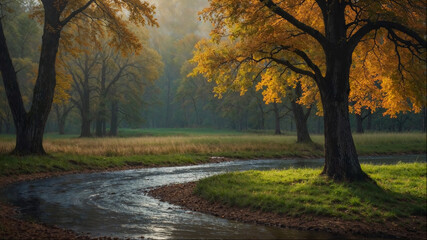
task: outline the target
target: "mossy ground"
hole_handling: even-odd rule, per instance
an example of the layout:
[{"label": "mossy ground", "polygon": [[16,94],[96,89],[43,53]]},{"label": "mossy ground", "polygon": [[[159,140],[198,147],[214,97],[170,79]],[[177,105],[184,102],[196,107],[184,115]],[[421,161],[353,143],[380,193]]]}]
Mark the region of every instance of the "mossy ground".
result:
[{"label": "mossy ground", "polygon": [[273,212],[295,217],[306,215],[310,215],[330,217],[336,217],[346,220],[364,220],[382,222],[399,218],[406,218],[412,216],[426,216],[426,175],[427,169],[425,163],[400,163],[396,165],[362,165],[363,170],[371,176],[376,182],[355,182],[351,183],[341,182],[335,182],[320,175],[321,169],[296,169],[261,171],[236,172],[210,177],[199,182],[195,190],[197,194],[208,200],[225,204],[230,206],[247,207],[268,212]]}]

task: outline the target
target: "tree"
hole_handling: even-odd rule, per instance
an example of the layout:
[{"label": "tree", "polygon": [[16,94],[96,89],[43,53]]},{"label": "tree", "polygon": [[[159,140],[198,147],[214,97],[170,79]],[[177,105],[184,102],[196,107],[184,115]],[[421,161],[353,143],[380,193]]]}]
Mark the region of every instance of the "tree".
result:
[{"label": "tree", "polygon": [[[93,33],[103,34],[105,27],[112,35],[111,45],[121,49],[132,49],[138,51],[141,47],[138,41],[126,25],[126,21],[130,21],[140,25],[157,25],[153,15],[154,7],[147,3],[136,0],[124,0],[120,1],[106,0],[42,0],[37,9],[35,15],[40,17],[44,23],[41,50],[37,77],[34,88],[31,106],[28,112],[26,111],[19,86],[16,71],[8,47],[3,29],[4,13],[1,13],[0,26],[0,68],[10,108],[13,116],[16,129],[16,144],[13,154],[45,154],[42,143],[45,125],[52,105],[56,83],[56,59],[61,37],[61,33],[70,23],[91,25],[96,27]],[[73,33],[63,34],[63,41],[70,40],[66,45],[72,45]],[[1,10],[5,9],[7,1],[1,1]],[[83,18],[87,21],[76,21]],[[99,35],[93,34],[88,37]]]},{"label": "tree", "polygon": [[[418,112],[425,103],[425,54],[426,42],[424,38],[426,13],[426,2],[410,1],[379,1],[313,0],[307,1],[295,0],[289,1],[257,0],[212,0],[209,7],[203,11],[204,18],[214,23],[215,27],[211,34],[212,42],[220,46],[230,44],[237,48],[231,49],[222,47],[196,59],[199,63],[197,71],[213,76],[215,71],[221,70],[208,69],[202,64],[211,61],[220,61],[224,51],[229,51],[237,59],[240,70],[235,73],[238,77],[232,81],[240,82],[243,90],[247,84],[245,78],[249,72],[267,72],[258,70],[268,69],[272,63],[302,77],[303,90],[306,80],[311,80],[317,86],[308,91],[318,91],[321,99],[321,109],[324,115],[325,141],[325,162],[323,174],[335,180],[362,180],[370,178],[361,170],[351,132],[349,118],[349,96],[357,83],[349,81],[359,73],[352,70],[360,66],[358,59],[366,60],[366,66],[379,75],[365,79],[365,85],[377,88],[384,98],[383,103],[392,112],[410,108]],[[366,59],[362,56],[374,55],[380,53],[379,58]],[[230,85],[224,84],[217,87],[218,91]],[[226,78],[220,81],[227,82],[232,78]],[[228,37],[228,43],[221,40]],[[203,59],[207,55],[215,57]]]},{"label": "tree", "polygon": [[58,127],[58,131],[60,135],[65,134],[65,123],[68,115],[75,106],[70,102],[71,94],[70,96],[71,86],[71,77],[67,72],[64,65],[58,64],[58,69],[57,74],[57,83],[54,96],[53,103],[54,108]]},{"label": "tree", "polygon": [[[159,78],[163,64],[160,56],[155,50],[145,46],[143,53],[145,54],[129,56],[126,58],[122,58],[116,62],[117,65],[112,78],[109,82],[107,88],[108,97],[111,98],[111,107],[110,136],[117,136],[120,122],[120,114],[125,118],[127,123],[132,126],[142,121],[141,113],[141,109],[143,105],[143,100],[142,95],[148,86],[152,86],[153,82]],[[119,80],[115,81],[116,77],[119,77]],[[120,75],[118,73],[122,71]]]},{"label": "tree", "polygon": [[92,137],[90,128],[92,120],[91,104],[92,106],[91,98],[93,98],[92,93],[94,90],[94,83],[96,76],[96,69],[100,54],[98,50],[94,48],[87,49],[78,55],[72,55],[64,53],[61,57],[61,61],[67,70],[68,74],[72,76],[72,86],[74,93],[71,100],[78,109],[80,113],[81,121],[81,126],[80,137]]}]

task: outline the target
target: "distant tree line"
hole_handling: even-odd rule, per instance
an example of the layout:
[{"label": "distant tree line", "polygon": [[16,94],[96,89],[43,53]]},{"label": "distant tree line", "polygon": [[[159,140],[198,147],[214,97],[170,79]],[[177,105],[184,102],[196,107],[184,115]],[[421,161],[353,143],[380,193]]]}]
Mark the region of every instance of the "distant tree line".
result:
[{"label": "distant tree line", "polygon": [[[195,45],[208,34],[207,26],[195,20],[198,11],[206,5],[205,1],[197,1],[160,1],[158,19],[162,29],[141,29],[136,33],[143,46],[143,54],[124,53],[109,46],[107,37],[99,38],[95,45],[85,40],[87,29],[73,29],[82,31],[82,35],[76,37],[78,45],[60,50],[57,67],[58,72],[56,94],[45,130],[51,132],[57,131],[61,134],[72,133],[85,137],[116,136],[120,127],[135,128],[192,128],[203,127],[249,131],[273,130],[277,134],[296,132],[300,133],[299,141],[310,141],[309,133],[323,134],[323,117],[316,115],[319,111],[315,104],[307,107],[297,103],[301,95],[300,85],[292,89],[290,94],[266,105],[263,94],[254,87],[249,88],[244,96],[239,93],[239,89],[228,91],[219,99],[213,91],[215,83],[206,81],[203,76],[189,76],[196,64],[191,61]],[[37,70],[42,31],[42,26],[34,19],[29,17],[32,8],[31,1],[17,1],[12,4],[13,17],[8,18],[4,28],[11,54],[18,73],[19,83],[26,108],[30,106]],[[426,109],[420,113],[397,114],[395,118],[382,115],[386,110],[380,109],[373,113],[364,107],[359,114],[350,114],[351,126],[354,132],[379,132],[426,131]],[[3,85],[0,85],[0,133],[15,133],[12,115],[8,105]],[[186,23],[177,27],[176,22]],[[170,14],[178,14],[171,19]]]}]

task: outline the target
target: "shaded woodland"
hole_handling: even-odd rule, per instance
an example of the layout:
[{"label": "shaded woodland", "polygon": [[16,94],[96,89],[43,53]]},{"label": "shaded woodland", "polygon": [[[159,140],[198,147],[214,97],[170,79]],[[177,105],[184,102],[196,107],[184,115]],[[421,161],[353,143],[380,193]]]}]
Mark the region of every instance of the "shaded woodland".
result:
[{"label": "shaded woodland", "polygon": [[[202,76],[188,77],[195,65],[189,61],[193,56],[194,46],[203,38],[209,37],[210,24],[197,20],[199,11],[208,5],[204,0],[186,1],[159,1],[157,17],[161,28],[142,28],[137,31],[144,48],[143,53],[138,56],[132,54],[125,56],[121,52],[108,47],[107,39],[100,42],[101,46],[91,46],[83,42],[77,47],[86,49],[78,54],[61,50],[58,57],[64,78],[58,79],[57,94],[46,127],[47,132],[71,133],[86,137],[116,136],[119,128],[168,128],[195,127],[225,129],[244,131],[273,130],[276,134],[299,131],[302,141],[309,140],[308,133],[317,134],[323,133],[323,117],[316,114],[318,110],[315,105],[309,108],[295,103],[302,94],[296,87],[291,94],[283,98],[281,102],[266,104],[261,93],[253,87],[243,96],[233,90],[225,93],[222,99],[218,99],[213,91],[215,83],[206,81]],[[5,17],[5,29],[6,39],[16,39],[7,41],[16,68],[25,106],[29,108],[36,76],[42,30],[42,25],[30,16],[33,6],[31,1],[16,1],[12,7],[14,11]],[[426,109],[418,114],[411,113],[399,114],[393,118],[382,115],[386,110],[380,109],[373,113],[369,109],[363,108],[360,114],[352,114],[350,118],[353,131],[357,133],[383,131],[387,132],[418,131],[425,131]],[[12,115],[9,109],[3,86],[0,86],[0,133],[14,134],[15,130]]]}]

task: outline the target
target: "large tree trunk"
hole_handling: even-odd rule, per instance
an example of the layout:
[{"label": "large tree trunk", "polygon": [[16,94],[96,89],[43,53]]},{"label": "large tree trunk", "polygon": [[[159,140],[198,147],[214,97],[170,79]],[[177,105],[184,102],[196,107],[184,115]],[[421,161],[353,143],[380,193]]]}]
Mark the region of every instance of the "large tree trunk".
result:
[{"label": "large tree trunk", "polygon": [[26,112],[19,87],[16,72],[13,66],[7,46],[1,21],[0,22],[0,68],[10,108],[11,109],[16,129],[16,146],[12,153],[20,155],[37,154],[45,154],[42,143],[44,131],[53,100],[56,81],[55,62],[59,44],[61,26],[59,21],[60,15],[57,8],[51,4],[44,5],[45,12],[44,16],[44,29],[39,64],[38,75],[34,89],[31,108],[28,113]]},{"label": "large tree trunk", "polygon": [[335,180],[344,181],[350,181],[365,180],[369,178],[362,170],[359,162],[350,127],[348,104],[350,89],[349,78],[353,52],[345,40],[347,36],[347,28],[345,18],[345,14],[346,2],[334,1],[326,5],[328,8],[328,17],[325,23],[325,33],[328,43],[326,51],[326,74],[324,78],[317,80],[318,85],[321,95],[324,114],[325,154],[325,165],[322,173]]},{"label": "large tree trunk", "polygon": [[348,106],[348,98],[350,89],[349,84],[349,75],[351,63],[351,58],[341,53],[346,51],[335,51],[336,55],[332,56],[336,61],[331,64],[333,66],[327,74],[325,81],[319,85],[321,95],[324,114],[325,154],[325,165],[323,171],[324,174],[333,179],[338,180],[350,181],[363,180],[369,178],[361,169],[353,139],[350,126]]},{"label": "large tree trunk", "polygon": [[311,137],[310,137],[307,125],[308,116],[304,113],[303,107],[294,101],[291,102],[291,103],[294,116],[296,124],[297,136],[297,142],[300,143],[308,143],[312,142]]},{"label": "large tree trunk", "polygon": [[83,115],[82,115],[81,132],[80,137],[91,137],[91,128],[90,130],[91,125],[91,121],[89,117],[85,114]]},{"label": "large tree trunk", "polygon": [[44,125],[42,129],[34,123],[36,122],[29,119],[25,120],[20,120],[20,124],[16,131],[16,146],[13,153],[18,155],[39,154],[45,154],[44,147],[43,149],[42,142],[43,137]]},{"label": "large tree trunk", "polygon": [[297,142],[300,143],[311,143],[312,141],[310,137],[307,125],[307,121],[311,111],[311,107],[310,109],[308,109],[307,113],[304,113],[303,107],[299,104],[297,102],[302,95],[302,92],[301,85],[298,83],[295,89],[295,93],[296,97],[291,100],[291,105],[296,124],[297,136]]},{"label": "large tree trunk", "polygon": [[[362,180],[366,178],[366,174],[362,171],[358,160],[358,156],[356,151],[351,132],[348,109],[348,105],[347,101],[343,101],[340,99],[327,99],[322,100],[323,102],[325,127],[325,164],[323,173],[336,180],[348,180],[346,181]],[[344,92],[339,95],[346,95]]]},{"label": "large tree trunk", "polygon": [[119,107],[118,102],[117,100],[113,100],[111,106],[111,116],[110,131],[109,135],[112,136],[117,136],[118,134],[118,115]]}]

